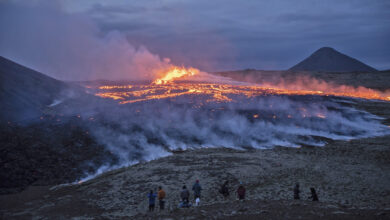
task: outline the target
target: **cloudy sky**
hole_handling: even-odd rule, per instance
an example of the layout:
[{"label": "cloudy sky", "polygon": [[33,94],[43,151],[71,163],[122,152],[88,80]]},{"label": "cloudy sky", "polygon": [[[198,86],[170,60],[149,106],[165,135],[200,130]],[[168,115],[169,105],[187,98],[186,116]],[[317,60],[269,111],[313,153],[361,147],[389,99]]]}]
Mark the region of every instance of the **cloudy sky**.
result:
[{"label": "cloudy sky", "polygon": [[[74,16],[82,16],[84,20],[90,19],[96,26],[99,36],[118,31],[134,48],[144,47],[152,54],[158,55],[159,59],[168,58],[176,65],[187,65],[196,67],[206,71],[213,71],[250,68],[263,69],[287,69],[303,59],[319,48],[325,46],[330,46],[341,52],[356,58],[378,69],[390,69],[390,1],[382,0],[352,0],[348,1],[330,0],[299,0],[295,1],[283,0],[256,0],[212,0],[156,0],[140,1],[136,0],[126,1],[121,0],[101,1],[72,1],[64,0],[56,3],[55,10]],[[36,8],[38,3],[28,3],[27,7],[23,1],[3,1],[0,5],[3,11],[12,11],[9,6],[18,7]],[[0,37],[0,55],[9,55],[16,59],[28,62],[28,56],[19,59],[17,55],[10,53],[12,44],[7,42]],[[2,29],[8,30],[13,23],[1,23]],[[3,15],[2,19],[12,21],[12,16]],[[3,48],[7,43],[7,51]]]},{"label": "cloudy sky", "polygon": [[72,3],[68,5],[70,9],[86,11],[97,20],[99,26],[105,30],[117,29],[126,33],[129,40],[146,45],[152,51],[180,62],[199,64],[210,62],[217,69],[238,68],[283,69],[288,68],[318,48],[324,46],[329,46],[356,57],[378,68],[390,68],[390,1],[361,0],[357,1],[321,0],[289,1],[221,0],[196,0],[190,1],[176,0],[136,1],[93,1],[79,5]]}]

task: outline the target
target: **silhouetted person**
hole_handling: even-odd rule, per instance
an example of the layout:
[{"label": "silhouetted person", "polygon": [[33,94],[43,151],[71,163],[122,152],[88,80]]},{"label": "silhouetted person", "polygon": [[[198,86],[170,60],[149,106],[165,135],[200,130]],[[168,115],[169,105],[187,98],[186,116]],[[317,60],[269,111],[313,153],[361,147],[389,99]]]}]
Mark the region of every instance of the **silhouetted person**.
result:
[{"label": "silhouetted person", "polygon": [[308,198],[312,199],[312,201],[319,201],[318,198],[317,194],[314,188],[312,188],[314,187],[310,188],[311,194],[312,195]]},{"label": "silhouetted person", "polygon": [[229,195],[228,182],[229,181],[224,181],[226,182],[222,185],[220,190],[219,191],[226,199]]},{"label": "silhouetted person", "polygon": [[201,192],[202,188],[200,184],[199,185],[199,180],[196,180],[195,184],[193,185],[192,189],[194,193],[194,199],[202,197],[201,196]]},{"label": "silhouetted person", "polygon": [[240,185],[237,190],[237,193],[239,200],[244,200],[245,198],[245,194],[246,190],[244,186],[243,186],[241,182]]},{"label": "silhouetted person", "polygon": [[149,211],[154,211],[155,204],[155,200],[157,195],[154,193],[153,194],[153,190],[152,189],[148,195],[149,201]]},{"label": "silhouetted person", "polygon": [[183,204],[188,204],[189,202],[189,198],[190,194],[186,186],[184,185],[180,194],[180,196],[182,200]]},{"label": "silhouetted person", "polygon": [[300,199],[300,195],[298,194],[300,194],[299,183],[296,183],[296,184],[293,191],[294,191],[294,198],[295,200],[299,200]]},{"label": "silhouetted person", "polygon": [[158,197],[160,210],[163,210],[164,209],[164,205],[165,203],[164,199],[166,195],[165,191],[163,190],[161,186],[159,186]]}]

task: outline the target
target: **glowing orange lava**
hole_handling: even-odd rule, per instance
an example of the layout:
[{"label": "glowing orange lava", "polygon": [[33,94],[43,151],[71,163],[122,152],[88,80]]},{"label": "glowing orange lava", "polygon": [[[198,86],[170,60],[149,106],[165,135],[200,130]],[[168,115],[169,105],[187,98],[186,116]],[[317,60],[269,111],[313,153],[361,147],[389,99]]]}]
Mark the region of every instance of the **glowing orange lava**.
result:
[{"label": "glowing orange lava", "polygon": [[164,76],[160,78],[155,80],[153,83],[156,84],[165,84],[173,81],[174,80],[182,78],[188,76],[194,76],[194,75],[199,73],[200,71],[197,69],[193,68],[189,68],[179,67],[174,66],[169,69],[165,74],[164,72]]},{"label": "glowing orange lava", "polygon": [[[104,86],[105,90],[100,92],[95,95],[105,98],[111,98],[117,100],[121,100],[120,104],[132,103],[136,102],[177,97],[185,95],[205,95],[209,97],[207,101],[222,102],[229,102],[233,101],[232,96],[237,95],[244,96],[248,98],[263,95],[309,95],[332,96],[351,97],[355,98],[372,99],[390,101],[390,96],[382,96],[380,93],[373,90],[369,93],[342,92],[301,90],[290,90],[264,87],[253,85],[234,85],[210,83],[189,83],[179,82],[179,83],[139,85],[133,85],[126,87],[120,87],[112,86],[108,92],[107,90],[108,86]],[[119,89],[121,88],[130,88],[128,89]],[[323,117],[321,114],[317,117]]]},{"label": "glowing orange lava", "polygon": [[[207,102],[211,101],[216,102],[232,102],[236,96],[244,96],[248,98],[263,95],[310,95],[347,97],[379,100],[390,101],[390,93],[384,93],[372,89],[361,87],[356,88],[349,86],[335,86],[330,83],[328,83],[314,79],[309,79],[314,83],[307,83],[307,80],[300,83],[293,83],[282,85],[258,85],[238,83],[227,78],[218,78],[217,82],[194,82],[194,76],[206,76],[207,79],[216,79],[215,76],[201,72],[197,69],[172,66],[168,70],[161,73],[162,77],[155,80],[151,84],[135,85],[103,85],[98,87],[99,91],[96,95],[105,98],[110,98],[116,100],[120,100],[120,104],[139,102],[143,101],[169,98],[173,98],[186,95],[201,95],[207,97]],[[327,116],[321,114],[317,117],[323,118]],[[186,83],[182,80],[188,80]]]}]

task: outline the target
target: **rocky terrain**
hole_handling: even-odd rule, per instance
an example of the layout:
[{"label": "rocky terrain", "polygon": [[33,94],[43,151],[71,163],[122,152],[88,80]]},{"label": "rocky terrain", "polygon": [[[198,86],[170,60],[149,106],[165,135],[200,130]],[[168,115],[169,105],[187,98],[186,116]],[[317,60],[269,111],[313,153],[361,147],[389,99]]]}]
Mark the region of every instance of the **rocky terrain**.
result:
[{"label": "rocky terrain", "polygon": [[116,162],[116,157],[95,141],[83,124],[77,117],[65,122],[61,121],[60,117],[42,119],[43,122],[22,126],[12,123],[0,127],[0,194],[17,192],[22,190],[29,185],[49,185],[72,182],[91,173],[95,173],[95,168],[105,164],[112,164]]},{"label": "rocky terrain", "polygon": [[[37,219],[70,218],[86,219],[91,218],[111,218],[154,219],[158,217],[162,219],[197,219],[201,218],[220,219],[256,219],[260,218],[271,219],[311,219],[315,218],[332,219],[390,219],[390,135],[386,136],[349,141],[329,141],[325,147],[313,147],[289,148],[279,147],[267,150],[248,150],[242,151],[220,148],[201,149],[175,153],[171,156],[109,172],[89,181],[73,185],[61,185],[44,187],[32,186],[18,194],[4,195],[0,197],[1,211],[3,218]],[[180,188],[184,185],[191,186],[197,178],[203,186],[201,206],[187,209],[178,209]],[[156,190],[161,184],[167,193],[167,210],[161,213],[148,213],[146,195],[149,190]],[[390,103],[363,102],[358,104],[359,108],[369,110],[388,119],[384,122],[389,124],[390,112]],[[227,201],[219,194],[218,190],[225,179],[230,181],[231,196]],[[241,181],[247,189],[247,201],[238,202],[234,192],[238,186]],[[301,183],[302,201],[292,201],[292,187],[297,182]],[[316,203],[308,200],[309,187],[315,187],[318,193],[320,202]]]}]

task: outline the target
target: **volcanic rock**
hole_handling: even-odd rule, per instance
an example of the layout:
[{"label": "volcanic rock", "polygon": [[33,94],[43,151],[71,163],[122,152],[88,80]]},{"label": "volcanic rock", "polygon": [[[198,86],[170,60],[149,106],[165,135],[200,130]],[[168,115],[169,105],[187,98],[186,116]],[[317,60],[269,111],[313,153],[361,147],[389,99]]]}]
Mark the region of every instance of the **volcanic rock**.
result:
[{"label": "volcanic rock", "polygon": [[103,164],[111,164],[116,162],[114,156],[102,146],[95,142],[93,138],[87,133],[81,121],[74,119],[65,123],[55,124],[49,121],[23,126],[14,125],[0,126],[0,194],[11,193],[17,192],[30,185],[49,185],[73,182],[89,173],[93,173],[95,169]]},{"label": "volcanic rock", "polygon": [[341,53],[330,47],[322,47],[316,51],[307,58],[302,61],[289,69],[289,70],[294,71],[313,71],[334,72],[373,72],[377,71],[377,70],[365,64],[360,61]]},{"label": "volcanic rock", "polygon": [[[377,219],[387,219],[389,214],[389,164],[387,160],[390,150],[388,143],[390,136],[348,141],[336,141],[322,148],[313,149],[301,148],[278,148],[266,150],[244,151],[219,148],[213,148],[193,150],[148,162],[108,172],[88,181],[79,184],[41,188],[33,186],[19,194],[5,195],[0,196],[0,212],[4,213],[4,219],[24,218],[28,219],[29,215],[50,219],[68,218],[117,219],[212,219],[270,219]],[[180,191],[183,185],[191,186],[198,178],[202,186],[202,202],[200,206],[183,209],[178,208]],[[166,210],[152,213],[148,212],[148,200],[146,195],[149,190],[156,188],[161,185],[166,192]],[[247,195],[245,202],[238,201],[235,192],[241,180],[246,187]],[[224,198],[218,191],[220,184],[227,180],[229,181],[230,198]],[[302,191],[301,201],[293,201],[293,187],[295,182],[300,182]],[[321,202],[313,202],[307,199],[312,186],[316,187]],[[338,202],[350,198],[350,204],[344,206]],[[341,154],[339,149],[348,149],[348,154]],[[275,162],[281,163],[283,167],[272,167]],[[192,192],[190,200],[194,201]],[[297,154],[303,151],[308,154]],[[368,188],[362,191],[362,186]],[[360,164],[353,164],[357,160]]]}]

